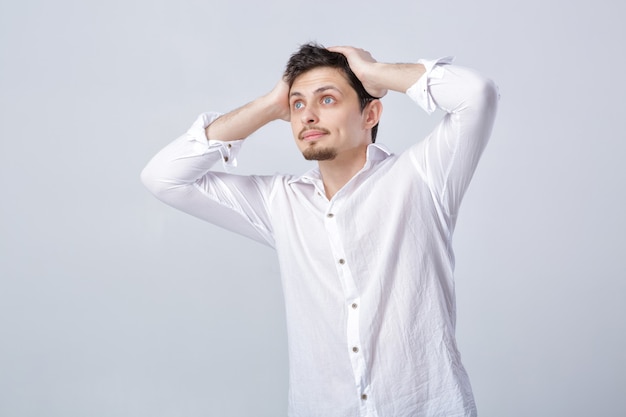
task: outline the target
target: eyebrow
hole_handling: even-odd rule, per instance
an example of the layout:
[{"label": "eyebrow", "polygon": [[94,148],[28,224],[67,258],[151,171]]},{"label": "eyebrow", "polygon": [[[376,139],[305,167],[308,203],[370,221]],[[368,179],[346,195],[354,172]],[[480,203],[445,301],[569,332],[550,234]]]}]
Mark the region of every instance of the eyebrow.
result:
[{"label": "eyebrow", "polygon": [[[333,90],[337,92],[342,95],[344,94],[336,87],[331,85],[326,85],[328,86],[322,86],[317,89],[312,93],[315,95],[322,93],[328,90]],[[293,91],[295,92],[291,92],[289,96],[290,98],[295,96],[299,97],[303,97],[305,95],[297,91]]]}]

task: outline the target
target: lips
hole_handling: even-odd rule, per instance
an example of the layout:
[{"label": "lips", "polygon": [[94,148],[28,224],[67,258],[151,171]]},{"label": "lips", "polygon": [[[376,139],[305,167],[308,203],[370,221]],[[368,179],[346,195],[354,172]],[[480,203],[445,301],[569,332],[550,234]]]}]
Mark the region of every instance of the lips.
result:
[{"label": "lips", "polygon": [[323,129],[314,129],[308,128],[310,129],[303,130],[299,135],[299,139],[305,141],[314,141],[329,133],[327,130]]}]

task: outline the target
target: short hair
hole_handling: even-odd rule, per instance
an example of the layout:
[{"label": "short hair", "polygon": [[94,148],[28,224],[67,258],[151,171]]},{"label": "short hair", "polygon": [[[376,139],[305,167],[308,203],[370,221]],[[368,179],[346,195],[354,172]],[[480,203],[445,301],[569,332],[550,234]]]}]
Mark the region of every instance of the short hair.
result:
[{"label": "short hair", "polygon": [[[368,103],[377,98],[368,93],[359,79],[350,68],[346,57],[340,53],[331,51],[318,44],[312,43],[308,43],[301,46],[300,49],[291,56],[286,66],[284,77],[290,88],[291,88],[296,78],[308,71],[320,67],[329,67],[342,70],[348,81],[357,94],[362,112]],[[378,127],[378,123],[371,129],[372,137],[373,144],[376,138]]]}]

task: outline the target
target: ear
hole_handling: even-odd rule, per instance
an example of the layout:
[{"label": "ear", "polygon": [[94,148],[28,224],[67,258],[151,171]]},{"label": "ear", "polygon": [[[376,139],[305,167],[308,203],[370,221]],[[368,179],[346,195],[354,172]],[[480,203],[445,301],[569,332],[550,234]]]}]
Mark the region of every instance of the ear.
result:
[{"label": "ear", "polygon": [[365,129],[370,129],[378,124],[381,116],[383,108],[382,103],[378,98],[369,102],[363,110],[363,120]]}]

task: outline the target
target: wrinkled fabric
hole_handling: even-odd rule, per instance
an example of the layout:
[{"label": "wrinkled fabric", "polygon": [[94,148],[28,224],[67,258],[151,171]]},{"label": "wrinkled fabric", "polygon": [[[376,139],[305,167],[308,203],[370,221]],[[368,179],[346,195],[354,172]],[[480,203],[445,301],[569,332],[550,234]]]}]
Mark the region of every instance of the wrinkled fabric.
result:
[{"label": "wrinkled fabric", "polygon": [[427,71],[406,93],[429,113],[437,107],[446,111],[442,119],[428,136],[397,156],[380,144],[369,145],[365,166],[328,201],[318,168],[301,175],[243,176],[210,170],[219,160],[231,171],[243,141],[222,142],[206,139],[204,128],[220,115],[213,113],[203,113],[188,131],[156,155],[141,173],[145,185],[162,201],[195,216],[275,248],[280,264],[288,327],[289,375],[288,414],[292,417],[433,417],[476,416],[476,409],[468,377],[461,361],[454,337],[456,317],[452,236],[460,204],[490,134],[496,113],[498,94],[494,84],[470,69],[451,65],[449,58],[423,62]]}]

